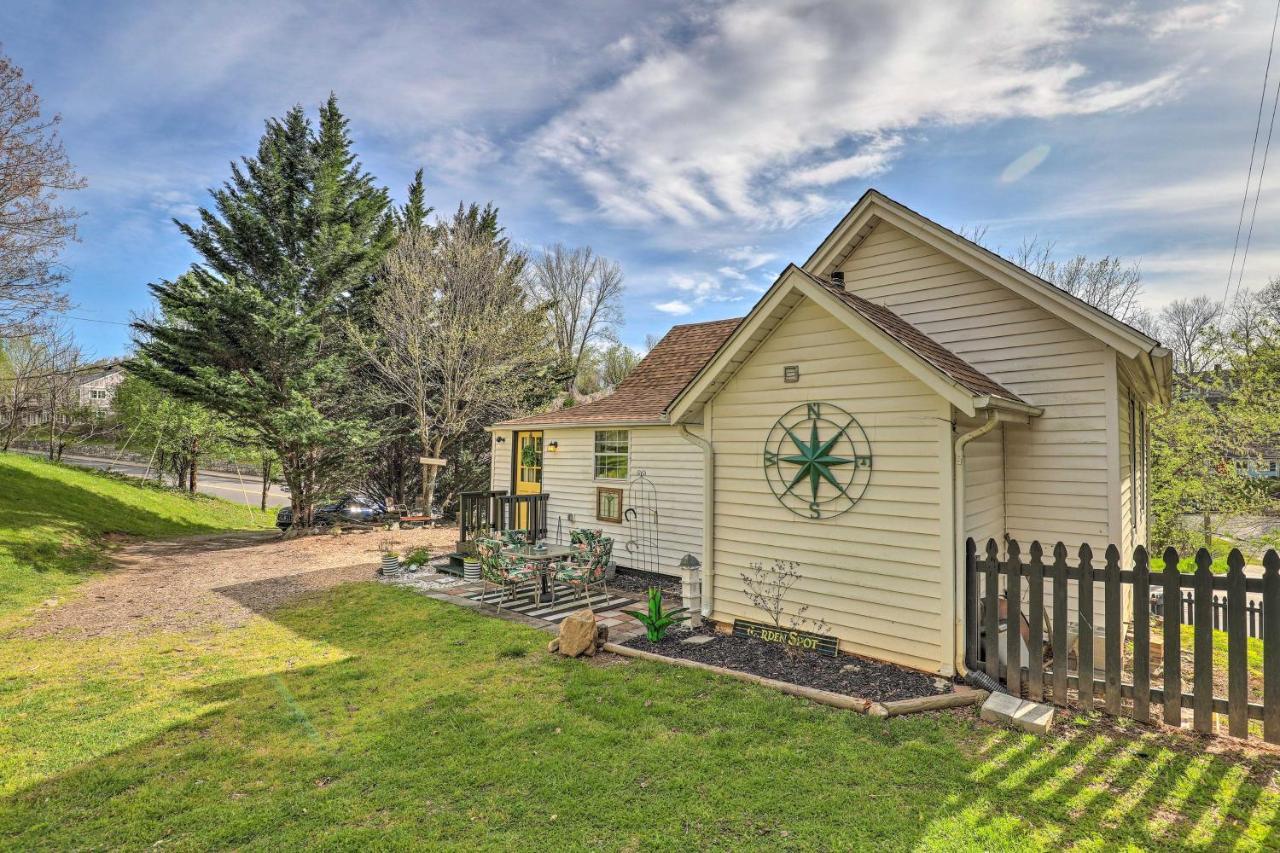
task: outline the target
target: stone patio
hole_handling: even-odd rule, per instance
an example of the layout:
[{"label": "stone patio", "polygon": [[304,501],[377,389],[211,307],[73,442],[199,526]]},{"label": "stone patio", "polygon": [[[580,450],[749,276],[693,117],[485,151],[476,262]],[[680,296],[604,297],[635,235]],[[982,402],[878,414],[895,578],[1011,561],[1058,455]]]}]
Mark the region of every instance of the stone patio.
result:
[{"label": "stone patio", "polygon": [[[472,609],[479,613],[498,617],[532,626],[551,634],[557,634],[563,614],[554,619],[540,618],[512,610],[505,603],[501,609],[471,598],[484,592],[484,585],[479,582],[468,582],[451,574],[430,570],[390,577],[379,577],[380,582],[405,587],[433,599]],[[609,628],[609,641],[621,643],[645,633],[645,628],[633,617],[623,612],[622,608],[644,610],[647,604],[630,592],[615,592],[610,589],[611,606],[608,610],[596,609],[597,624]],[[664,594],[664,607],[674,609],[681,606],[679,599]],[[627,598],[630,604],[613,603],[614,598]],[[491,586],[487,588],[491,593],[495,589]]]}]

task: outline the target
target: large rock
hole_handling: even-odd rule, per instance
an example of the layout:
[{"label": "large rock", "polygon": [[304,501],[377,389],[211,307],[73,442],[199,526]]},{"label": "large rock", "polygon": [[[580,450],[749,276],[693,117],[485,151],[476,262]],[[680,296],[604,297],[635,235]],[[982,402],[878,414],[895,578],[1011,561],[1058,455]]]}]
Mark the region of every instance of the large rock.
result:
[{"label": "large rock", "polygon": [[561,622],[559,634],[559,653],[573,658],[584,653],[589,656],[595,655],[597,636],[597,627],[594,613],[588,609],[582,609],[571,614]]}]

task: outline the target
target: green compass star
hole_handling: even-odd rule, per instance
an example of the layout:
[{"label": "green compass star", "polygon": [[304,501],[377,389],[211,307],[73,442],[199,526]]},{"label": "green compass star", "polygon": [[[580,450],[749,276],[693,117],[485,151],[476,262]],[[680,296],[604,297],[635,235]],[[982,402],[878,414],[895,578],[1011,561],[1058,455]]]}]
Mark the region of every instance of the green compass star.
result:
[{"label": "green compass star", "polygon": [[815,420],[811,425],[809,442],[802,441],[790,428],[783,428],[799,451],[797,455],[781,456],[780,460],[800,467],[785,491],[790,492],[807,478],[810,483],[813,501],[817,501],[820,480],[824,479],[839,491],[842,487],[830,470],[834,466],[855,463],[855,459],[831,455],[831,451],[843,434],[839,432],[824,442],[819,439],[817,422]]}]

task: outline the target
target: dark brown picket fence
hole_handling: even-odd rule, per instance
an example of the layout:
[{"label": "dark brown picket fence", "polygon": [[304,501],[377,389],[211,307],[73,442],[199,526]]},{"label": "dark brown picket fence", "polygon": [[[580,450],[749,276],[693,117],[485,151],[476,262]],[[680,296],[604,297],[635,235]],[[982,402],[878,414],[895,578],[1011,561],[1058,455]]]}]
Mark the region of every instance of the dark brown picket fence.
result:
[{"label": "dark brown picket fence", "polygon": [[[1165,570],[1152,574],[1146,549],[1136,548],[1130,568],[1121,568],[1120,552],[1114,545],[1107,547],[1103,567],[1094,567],[1091,547],[1082,545],[1073,564],[1063,543],[1056,544],[1048,564],[1041,544],[1033,542],[1026,561],[1017,542],[1009,540],[1004,561],[994,540],[989,540],[981,557],[972,538],[967,542],[966,664],[1004,682],[1010,693],[1060,705],[1071,704],[1068,691],[1075,691],[1075,705],[1151,722],[1153,705],[1162,709],[1164,722],[1180,727],[1184,708],[1191,709],[1194,730],[1212,733],[1214,713],[1227,715],[1230,735],[1247,738],[1250,720],[1261,720],[1264,740],[1280,744],[1280,556],[1272,549],[1263,557],[1264,577],[1247,577],[1239,550],[1230,551],[1227,575],[1213,575],[1211,555],[1202,548],[1195,556],[1197,569],[1192,575],[1178,572],[1179,553],[1172,547],[1164,552]],[[1222,592],[1225,610],[1227,697],[1214,696],[1214,594]],[[1261,703],[1249,701],[1248,620],[1252,603],[1263,646]],[[1155,672],[1152,665],[1151,590],[1163,590],[1163,661]],[[1098,680],[1094,657],[1094,585],[1102,585],[1104,622],[1102,679]],[[1070,667],[1068,591],[1076,589],[1075,632],[1077,636],[1075,668]],[[1127,585],[1133,600],[1131,658],[1126,669],[1124,611]],[[1191,674],[1184,682],[1181,627],[1193,625]],[[999,651],[1000,600],[1007,601],[1005,662],[1001,664]],[[1022,617],[1026,615],[1028,660],[1022,660]],[[1183,590],[1191,592],[1191,613],[1170,604],[1183,601]],[[1049,637],[1045,634],[1046,589],[1049,597]],[[1025,615],[1020,611],[1024,586],[1028,594]]]}]

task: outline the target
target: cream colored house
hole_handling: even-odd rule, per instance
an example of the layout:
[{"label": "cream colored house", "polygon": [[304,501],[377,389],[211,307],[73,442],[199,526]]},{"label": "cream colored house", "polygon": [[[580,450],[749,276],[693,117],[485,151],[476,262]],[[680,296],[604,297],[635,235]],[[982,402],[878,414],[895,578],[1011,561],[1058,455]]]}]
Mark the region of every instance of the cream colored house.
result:
[{"label": "cream colored house", "polygon": [[[875,191],[867,192],[801,266],[789,265],[744,319],[675,327],[612,396],[588,405],[493,425],[493,489],[548,493],[549,528],[603,527],[623,543],[634,531],[625,518],[629,486],[643,470],[656,491],[659,570],[673,575],[683,554],[694,553],[703,563],[703,612],[716,622],[760,618],[745,596],[741,576],[750,563],[794,560],[802,576],[791,603],[824,620],[844,650],[948,675],[963,665],[965,539],[1064,542],[1073,550],[1086,541],[1099,553],[1113,542],[1126,554],[1146,540],[1147,406],[1169,397],[1171,357],[1154,340]],[[624,548],[614,553],[619,565],[630,565]]]}]

